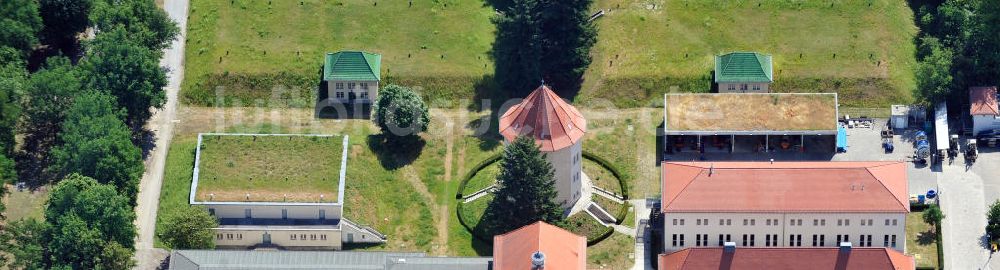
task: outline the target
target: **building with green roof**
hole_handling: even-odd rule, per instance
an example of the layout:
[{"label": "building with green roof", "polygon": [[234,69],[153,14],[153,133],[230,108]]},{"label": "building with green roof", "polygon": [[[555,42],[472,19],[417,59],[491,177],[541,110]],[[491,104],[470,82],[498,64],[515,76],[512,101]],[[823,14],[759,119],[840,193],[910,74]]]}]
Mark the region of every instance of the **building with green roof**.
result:
[{"label": "building with green roof", "polygon": [[323,80],[326,84],[325,91],[320,93],[320,100],[328,100],[334,103],[352,103],[371,104],[377,95],[381,78],[381,55],[362,51],[342,51],[334,53],[326,53],[323,71]]},{"label": "building with green roof", "polygon": [[754,52],[733,52],[715,57],[715,82],[720,93],[765,93],[769,92],[769,85],[773,82],[772,61],[771,55]]}]

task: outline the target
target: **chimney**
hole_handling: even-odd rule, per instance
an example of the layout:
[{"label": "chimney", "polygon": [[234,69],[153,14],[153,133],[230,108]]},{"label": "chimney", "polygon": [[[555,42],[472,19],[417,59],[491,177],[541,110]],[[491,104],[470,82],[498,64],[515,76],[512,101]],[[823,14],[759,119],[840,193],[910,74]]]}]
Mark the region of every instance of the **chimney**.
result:
[{"label": "chimney", "polygon": [[772,159],[774,158],[770,159],[770,164],[773,164],[774,163],[774,159]]},{"label": "chimney", "polygon": [[731,254],[735,253],[736,245],[736,243],[734,242],[725,242],[724,245],[724,249],[723,247],[724,254]]},{"label": "chimney", "polygon": [[845,254],[850,254],[852,247],[852,246],[851,242],[840,242],[839,247],[840,253]]},{"label": "chimney", "polygon": [[532,266],[532,270],[540,270],[544,269],[545,259],[545,255],[540,251],[536,251],[536,252],[532,254],[531,258]]},{"label": "chimney", "polygon": [[711,164],[710,165],[709,172],[709,176],[712,176],[714,172],[714,163],[713,163]]}]

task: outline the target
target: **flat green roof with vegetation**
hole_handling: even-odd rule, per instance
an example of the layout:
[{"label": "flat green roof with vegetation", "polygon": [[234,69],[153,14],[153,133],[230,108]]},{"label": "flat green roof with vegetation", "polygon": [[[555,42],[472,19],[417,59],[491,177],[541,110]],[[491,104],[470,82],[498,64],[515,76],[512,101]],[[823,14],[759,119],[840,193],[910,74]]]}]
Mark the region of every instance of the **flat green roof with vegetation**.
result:
[{"label": "flat green roof with vegetation", "polygon": [[372,53],[356,51],[343,51],[335,53],[327,53],[324,66],[324,80],[342,80],[365,81],[379,81],[381,78],[380,73],[381,59],[381,55]]},{"label": "flat green roof with vegetation", "polygon": [[754,52],[733,52],[727,54],[716,56],[715,77],[715,82],[719,83],[740,82],[773,82],[771,56]]},{"label": "flat green roof with vegetation", "polygon": [[343,151],[343,136],[279,135],[235,135],[203,134],[199,150],[199,156],[195,165],[198,171],[195,201],[204,202],[287,202],[332,203],[337,202]]},{"label": "flat green roof with vegetation", "polygon": [[760,94],[734,93],[732,94],[665,94],[665,124],[667,132],[688,131],[828,131],[837,130],[837,94],[810,94],[776,93]]}]

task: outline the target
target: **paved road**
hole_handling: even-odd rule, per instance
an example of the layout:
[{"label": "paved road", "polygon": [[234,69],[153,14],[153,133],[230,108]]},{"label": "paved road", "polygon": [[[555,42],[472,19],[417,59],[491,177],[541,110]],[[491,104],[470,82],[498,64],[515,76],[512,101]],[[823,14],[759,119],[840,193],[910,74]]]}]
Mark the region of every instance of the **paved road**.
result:
[{"label": "paved road", "polygon": [[170,48],[165,50],[164,57],[161,61],[161,66],[168,68],[168,83],[166,87],[167,101],[163,109],[156,112],[147,125],[155,134],[156,142],[146,162],[146,170],[141,180],[136,211],[137,216],[136,223],[138,231],[136,242],[138,269],[155,269],[166,255],[166,251],[154,249],[153,245],[157,211],[167,150],[173,135],[173,128],[176,115],[178,91],[183,78],[184,50],[184,44],[189,4],[188,0],[165,0],[164,7],[170,18],[177,22],[180,32],[179,36],[173,42]]},{"label": "paved road", "polygon": [[944,241],[945,269],[982,269],[989,259],[989,252],[984,247],[986,202],[983,191],[983,179],[978,175],[964,169],[964,166],[958,162],[954,165],[945,165],[938,174],[938,183],[941,193],[941,204],[942,210],[946,217],[942,222],[943,236]]}]

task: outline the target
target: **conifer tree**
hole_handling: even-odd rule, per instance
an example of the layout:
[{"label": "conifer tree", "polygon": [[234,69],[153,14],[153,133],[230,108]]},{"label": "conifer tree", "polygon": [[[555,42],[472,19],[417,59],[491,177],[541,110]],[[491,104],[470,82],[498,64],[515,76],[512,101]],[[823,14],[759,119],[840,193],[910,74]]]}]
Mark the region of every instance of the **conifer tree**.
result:
[{"label": "conifer tree", "polygon": [[502,234],[537,221],[543,221],[551,224],[560,225],[564,219],[562,208],[554,201],[557,195],[555,188],[554,170],[531,137],[519,137],[504,149],[503,157],[500,162],[500,173],[497,179],[497,189],[484,217],[486,232],[492,235]]}]

